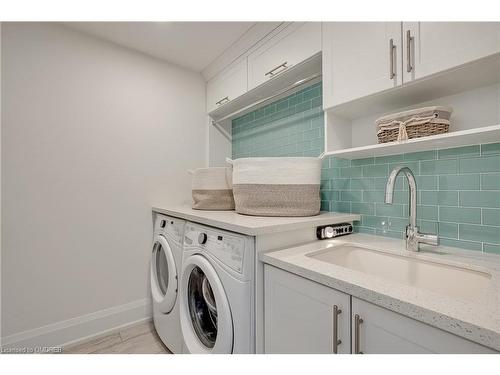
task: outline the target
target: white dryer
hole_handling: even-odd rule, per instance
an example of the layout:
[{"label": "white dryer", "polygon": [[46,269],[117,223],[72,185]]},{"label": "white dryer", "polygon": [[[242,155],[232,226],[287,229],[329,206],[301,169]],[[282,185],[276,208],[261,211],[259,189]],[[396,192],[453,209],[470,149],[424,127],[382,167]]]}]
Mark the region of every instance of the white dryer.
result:
[{"label": "white dryer", "polygon": [[152,252],[150,277],[153,306],[153,318],[155,327],[158,334],[161,339],[170,351],[174,353],[180,353],[182,350],[183,339],[180,327],[178,287],[182,262],[182,249],[185,221],[179,219],[157,214],[154,226],[154,242]]},{"label": "white dryer", "polygon": [[180,319],[184,342],[183,353],[255,353],[254,298],[254,239],[250,237],[188,222],[185,228],[183,262],[180,290]]}]

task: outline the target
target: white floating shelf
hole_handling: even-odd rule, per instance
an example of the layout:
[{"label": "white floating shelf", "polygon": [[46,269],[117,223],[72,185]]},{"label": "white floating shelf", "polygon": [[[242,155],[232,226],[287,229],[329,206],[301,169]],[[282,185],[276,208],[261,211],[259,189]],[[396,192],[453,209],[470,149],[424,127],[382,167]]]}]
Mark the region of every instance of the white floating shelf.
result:
[{"label": "white floating shelf", "polygon": [[443,134],[407,140],[408,141],[386,143],[357,147],[326,152],[325,155],[348,159],[355,159],[378,156],[383,156],[437,149],[450,148],[479,144],[493,143],[500,142],[500,125],[494,125],[459,131],[451,132]]}]

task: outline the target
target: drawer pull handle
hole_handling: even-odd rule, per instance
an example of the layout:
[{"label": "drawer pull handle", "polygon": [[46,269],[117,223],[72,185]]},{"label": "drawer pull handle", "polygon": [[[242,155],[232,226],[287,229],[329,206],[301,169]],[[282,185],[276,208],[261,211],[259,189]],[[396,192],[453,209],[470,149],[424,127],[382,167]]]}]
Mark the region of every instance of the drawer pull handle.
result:
[{"label": "drawer pull handle", "polygon": [[222,104],[230,101],[228,97],[228,96],[225,97],[216,102],[216,105],[222,105]]},{"label": "drawer pull handle", "polygon": [[414,39],[411,35],[411,31],[409,30],[407,30],[406,35],[406,42],[407,62],[407,71],[408,73],[412,71],[413,70],[412,61],[411,51],[412,49],[412,44],[414,40]]},{"label": "drawer pull handle", "polygon": [[340,310],[337,305],[334,305],[333,310],[333,353],[337,354],[338,352],[338,347],[342,342],[338,337],[338,317],[342,312],[341,308]]},{"label": "drawer pull handle", "polygon": [[396,47],[394,44],[394,41],[391,37],[389,44],[389,50],[390,72],[389,77],[391,80],[394,79],[394,78],[396,74],[394,70],[394,58]]},{"label": "drawer pull handle", "polygon": [[[270,72],[265,73],[265,76],[269,76],[270,78],[280,73],[288,68],[287,64],[289,64],[286,61],[282,63],[269,71]],[[278,72],[275,72],[282,67],[283,69]]]},{"label": "drawer pull handle", "polygon": [[363,319],[357,314],[355,316],[355,335],[354,350],[354,354],[363,354],[362,350],[361,352],[360,349],[360,326],[363,322]]}]

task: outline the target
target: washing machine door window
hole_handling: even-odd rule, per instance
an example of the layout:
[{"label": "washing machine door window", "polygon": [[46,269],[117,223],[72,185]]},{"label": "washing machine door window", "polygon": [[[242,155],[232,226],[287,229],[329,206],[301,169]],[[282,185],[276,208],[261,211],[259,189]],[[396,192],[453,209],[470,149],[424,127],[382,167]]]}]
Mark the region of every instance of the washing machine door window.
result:
[{"label": "washing machine door window", "polygon": [[181,325],[185,340],[185,344],[189,352],[194,353],[231,353],[233,344],[233,333],[232,318],[228,301],[221,282],[214,268],[203,256],[195,255],[187,260],[183,273],[181,292],[183,296],[181,304]]},{"label": "washing machine door window", "polygon": [[165,313],[169,313],[172,309],[175,303],[177,296],[177,272],[174,257],[170,246],[165,238],[161,235],[157,237],[153,246],[151,266],[151,286],[154,302],[158,305],[161,312]]}]

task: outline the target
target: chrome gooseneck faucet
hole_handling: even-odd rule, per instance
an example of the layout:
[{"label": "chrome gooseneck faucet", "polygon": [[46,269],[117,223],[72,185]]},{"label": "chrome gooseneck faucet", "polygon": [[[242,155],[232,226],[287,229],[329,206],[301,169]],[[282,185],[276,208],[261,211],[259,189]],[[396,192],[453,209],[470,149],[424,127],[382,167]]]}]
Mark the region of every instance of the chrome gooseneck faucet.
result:
[{"label": "chrome gooseneck faucet", "polygon": [[419,232],[419,228],[416,224],[417,220],[417,187],[415,178],[411,170],[408,167],[400,166],[393,169],[390,174],[386,185],[385,196],[385,203],[389,204],[393,204],[394,187],[397,176],[401,173],[405,174],[409,187],[409,218],[410,222],[406,229],[406,250],[415,252],[419,251],[419,244],[424,243],[437,246],[439,243],[439,239],[437,235],[427,234]]}]

